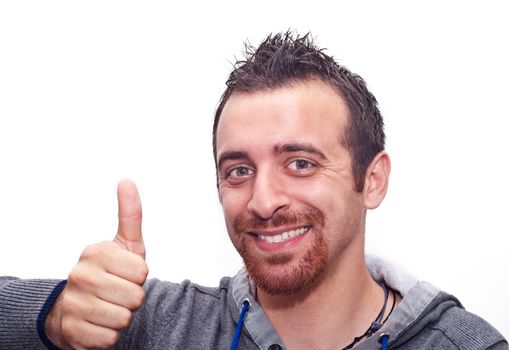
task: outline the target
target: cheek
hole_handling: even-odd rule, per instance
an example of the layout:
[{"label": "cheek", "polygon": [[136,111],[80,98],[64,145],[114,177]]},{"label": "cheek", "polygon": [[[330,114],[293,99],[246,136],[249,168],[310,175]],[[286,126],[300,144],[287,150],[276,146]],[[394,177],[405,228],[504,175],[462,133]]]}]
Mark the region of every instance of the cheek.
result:
[{"label": "cheek", "polygon": [[341,227],[352,226],[353,222],[357,221],[356,218],[362,206],[362,197],[353,191],[351,187],[346,184],[326,178],[322,178],[323,181],[311,181],[298,187],[298,191],[294,192],[295,198],[306,205],[312,206],[322,211],[325,217],[326,226],[335,230]]},{"label": "cheek", "polygon": [[342,197],[342,193],[332,186],[329,181],[306,181],[294,186],[293,197],[299,201],[320,209],[327,215],[332,210],[338,209],[338,200]]},{"label": "cheek", "polygon": [[235,189],[225,188],[220,192],[221,198],[221,202],[226,223],[229,234],[232,236],[233,224],[236,218],[240,215],[245,212],[249,198],[246,190],[240,189]]}]

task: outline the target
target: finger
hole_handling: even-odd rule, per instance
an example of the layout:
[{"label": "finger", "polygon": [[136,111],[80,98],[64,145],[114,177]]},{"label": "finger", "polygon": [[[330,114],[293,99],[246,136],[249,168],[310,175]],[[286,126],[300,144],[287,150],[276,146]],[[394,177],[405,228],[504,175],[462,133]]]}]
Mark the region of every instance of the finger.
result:
[{"label": "finger", "polygon": [[125,179],[119,182],[117,191],[118,201],[118,216],[119,224],[117,234],[114,241],[121,245],[122,247],[143,257],[145,257],[145,249],[141,230],[142,216],[142,210],[141,203],[138,191],[134,182],[128,179]]},{"label": "finger", "polygon": [[[70,275],[75,275],[77,281],[87,282],[87,280],[92,280],[102,273],[107,272],[134,283],[140,285],[144,283],[148,274],[148,267],[143,258],[127,250],[121,248],[114,242],[101,242],[103,243],[94,244],[86,247],[80,257],[80,263],[75,266]],[[101,288],[101,285],[96,285],[97,288]]]},{"label": "finger", "polygon": [[92,277],[83,278],[85,268],[75,268],[69,276],[68,281],[68,289],[71,295],[77,295],[88,294],[103,300],[132,310],[136,310],[142,305],[144,298],[144,288],[137,284],[103,271],[96,274]]},{"label": "finger", "polygon": [[99,298],[107,302],[115,304],[133,311],[138,309],[143,303],[145,295],[143,287],[139,285],[110,274],[103,274],[99,280],[103,288],[96,288],[89,291]]},{"label": "finger", "polygon": [[108,349],[113,347],[118,341],[120,337],[120,331],[96,325],[84,320],[68,318],[63,320],[62,325],[62,329],[73,348],[81,350],[96,349]]},{"label": "finger", "polygon": [[91,295],[83,293],[77,293],[75,296],[72,308],[73,308],[72,312],[77,315],[82,315],[84,319],[93,324],[112,329],[120,330],[128,327],[133,313],[127,308],[101,300]]}]

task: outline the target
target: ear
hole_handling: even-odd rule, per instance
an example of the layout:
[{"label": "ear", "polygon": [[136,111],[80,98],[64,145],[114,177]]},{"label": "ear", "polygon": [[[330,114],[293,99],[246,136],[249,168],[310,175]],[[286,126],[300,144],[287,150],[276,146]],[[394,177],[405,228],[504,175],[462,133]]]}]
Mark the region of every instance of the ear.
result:
[{"label": "ear", "polygon": [[370,164],[366,172],[363,193],[364,204],[367,209],[375,209],[380,205],[384,198],[387,191],[391,166],[389,156],[386,151],[382,151],[376,155]]}]

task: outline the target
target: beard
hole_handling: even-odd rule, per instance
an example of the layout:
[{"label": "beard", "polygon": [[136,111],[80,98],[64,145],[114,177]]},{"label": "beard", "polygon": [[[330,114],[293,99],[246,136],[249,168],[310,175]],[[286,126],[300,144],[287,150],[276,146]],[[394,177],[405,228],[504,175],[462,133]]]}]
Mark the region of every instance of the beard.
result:
[{"label": "beard", "polygon": [[[308,289],[317,284],[326,269],[329,254],[327,245],[324,236],[325,219],[322,211],[314,207],[310,207],[300,212],[284,213],[277,213],[269,221],[250,215],[244,215],[237,217],[234,223],[234,233],[238,238],[237,249],[243,260],[249,275],[256,285],[267,293],[273,295],[289,295],[298,293]],[[312,241],[310,247],[300,258],[291,253],[262,253],[253,243],[253,238],[249,233],[281,227],[288,226],[299,227],[306,226],[311,228]]]}]

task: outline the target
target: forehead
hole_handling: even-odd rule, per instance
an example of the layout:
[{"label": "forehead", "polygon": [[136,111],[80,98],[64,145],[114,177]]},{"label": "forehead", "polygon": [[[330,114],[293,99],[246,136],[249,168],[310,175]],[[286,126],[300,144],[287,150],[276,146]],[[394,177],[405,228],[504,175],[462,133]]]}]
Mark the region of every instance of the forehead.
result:
[{"label": "forehead", "polygon": [[325,83],[315,80],[296,83],[292,85],[275,89],[246,93],[234,93],[229,99],[225,105],[220,118],[216,134],[217,154],[230,151],[245,151],[249,152],[251,147],[259,150],[272,147],[276,144],[282,144],[292,142],[305,142],[318,146],[327,147],[336,146],[342,139],[343,131],[348,119],[348,108],[342,97],[332,87]]}]

